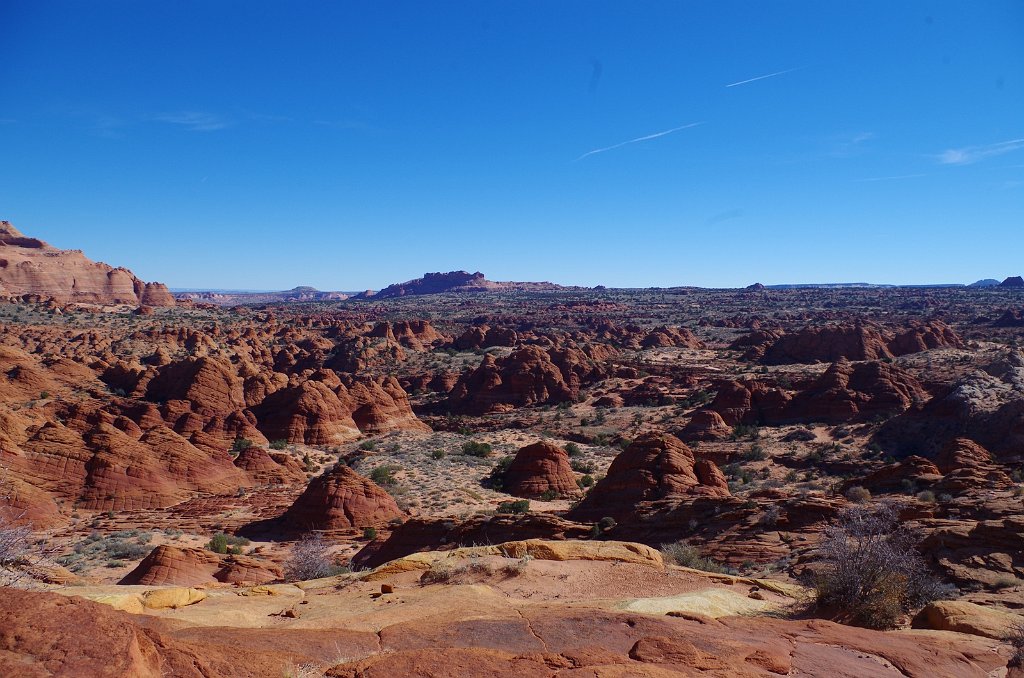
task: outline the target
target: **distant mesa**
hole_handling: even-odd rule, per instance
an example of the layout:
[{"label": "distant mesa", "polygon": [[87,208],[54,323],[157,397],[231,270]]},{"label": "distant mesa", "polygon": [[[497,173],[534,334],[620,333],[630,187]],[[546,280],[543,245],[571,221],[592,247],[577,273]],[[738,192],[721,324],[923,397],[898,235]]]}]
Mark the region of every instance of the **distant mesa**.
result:
[{"label": "distant mesa", "polygon": [[29,297],[48,298],[64,303],[121,304],[156,306],[175,306],[174,298],[163,283],[144,283],[128,269],[90,260],[79,250],[60,250],[41,240],[23,235],[8,221],[0,221],[0,297],[16,298]]},{"label": "distant mesa", "polygon": [[968,285],[968,287],[977,288],[995,287],[1001,284],[999,280],[993,279],[982,279]]},{"label": "distant mesa", "polygon": [[757,282],[746,287],[745,289],[748,291],[762,291],[766,289],[765,285],[759,282]]},{"label": "distant mesa", "polygon": [[999,283],[998,287],[1003,288],[1024,288],[1024,279],[1020,276],[1011,276],[1013,277],[1008,277],[1000,283]]},{"label": "distant mesa", "polygon": [[376,293],[369,291],[354,296],[355,299],[388,299],[408,296],[450,293],[469,293],[503,291],[549,291],[565,289],[563,286],[548,282],[500,282],[487,280],[483,273],[479,272],[470,273],[465,271],[425,273],[423,277],[401,283],[391,285]]}]

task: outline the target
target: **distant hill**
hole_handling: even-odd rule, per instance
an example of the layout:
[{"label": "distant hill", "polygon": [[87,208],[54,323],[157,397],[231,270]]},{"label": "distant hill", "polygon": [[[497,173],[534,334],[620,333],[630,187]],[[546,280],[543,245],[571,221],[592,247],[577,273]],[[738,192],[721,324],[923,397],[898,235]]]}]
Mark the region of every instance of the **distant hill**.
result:
[{"label": "distant hill", "polygon": [[367,291],[354,296],[355,299],[385,299],[409,296],[448,293],[469,293],[503,291],[549,291],[565,289],[563,286],[548,282],[501,282],[487,280],[483,273],[478,272],[470,273],[465,271],[425,273],[423,277],[401,283],[393,284],[378,292]]},{"label": "distant hill", "polygon": [[252,304],[319,301],[335,301],[349,298],[348,294],[341,292],[325,292],[306,286],[300,286],[284,291],[228,291],[206,290],[192,290],[175,293],[175,297],[180,300],[190,300],[194,302],[207,303],[225,306],[231,306],[241,304]]},{"label": "distant hill", "polygon": [[999,283],[998,287],[1003,288],[1024,288],[1024,279],[1020,276],[1014,276],[1012,277],[1008,277],[1000,283]]},{"label": "distant hill", "polygon": [[1001,283],[995,279],[982,279],[968,285],[968,287],[978,288],[993,287],[997,286]]}]

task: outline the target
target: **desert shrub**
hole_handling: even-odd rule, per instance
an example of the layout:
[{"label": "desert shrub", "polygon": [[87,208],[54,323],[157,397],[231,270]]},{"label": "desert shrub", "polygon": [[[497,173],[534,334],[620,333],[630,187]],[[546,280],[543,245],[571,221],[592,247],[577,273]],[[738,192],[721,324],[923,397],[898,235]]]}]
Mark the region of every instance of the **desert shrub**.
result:
[{"label": "desert shrub", "polygon": [[399,467],[392,465],[384,465],[376,467],[372,470],[369,477],[375,483],[383,487],[396,485],[397,481],[394,476],[394,473],[399,470]]},{"label": "desert shrub", "polygon": [[285,450],[289,442],[285,439],[277,439],[270,442],[270,448],[274,450]]},{"label": "desert shrub", "polygon": [[1020,667],[1024,666],[1024,622],[1017,622],[1010,631],[1005,640],[1010,644],[1014,651],[1009,662],[1009,666]]},{"label": "desert shrub", "polygon": [[767,459],[768,455],[764,447],[758,443],[753,443],[748,450],[744,451],[741,456],[746,461],[761,461]]},{"label": "desert shrub", "polygon": [[496,512],[500,514],[524,514],[529,512],[530,506],[529,500],[522,499],[520,500],[504,502],[498,505]]},{"label": "desert shrub", "polygon": [[518,577],[524,573],[532,557],[528,554],[514,561],[503,566],[499,569],[499,573],[507,577]]},{"label": "desert shrub", "polygon": [[869,490],[861,486],[852,486],[846,491],[845,496],[851,501],[858,503],[864,503],[870,501],[872,496]]},{"label": "desert shrub", "polygon": [[504,456],[495,463],[488,475],[486,484],[496,490],[501,491],[504,487],[504,477],[506,472],[514,459],[512,456]]},{"label": "desert shrub", "polygon": [[579,473],[583,473],[587,474],[592,473],[596,470],[596,466],[594,462],[575,459],[570,462],[572,470]]},{"label": "desert shrub", "polygon": [[545,501],[551,501],[557,499],[558,495],[556,491],[552,489],[548,489],[543,492],[540,496],[540,500]]},{"label": "desert shrub", "polygon": [[736,440],[747,438],[755,440],[760,437],[760,433],[759,429],[756,425],[738,424],[734,426],[732,437]]},{"label": "desert shrub", "polygon": [[492,449],[490,444],[471,440],[465,442],[462,447],[462,453],[469,456],[484,458],[492,455]]},{"label": "desert shrub", "polygon": [[207,548],[215,553],[224,554],[241,554],[242,547],[250,545],[250,541],[245,538],[218,532],[211,539],[207,544]]},{"label": "desert shrub", "polygon": [[577,457],[583,454],[581,449],[579,445],[575,442],[571,442],[565,445],[565,451],[569,457]]},{"label": "desert shrub", "polygon": [[931,601],[948,596],[953,590],[928,573],[923,559],[914,548],[918,536],[900,522],[897,509],[889,503],[877,506],[855,506],[842,511],[836,523],[825,528],[819,549],[820,565],[813,578],[818,604],[845,611],[854,623],[872,628],[893,628],[902,615]]},{"label": "desert shrub", "polygon": [[434,450],[430,453],[430,457],[434,460],[439,460],[445,457],[445,453],[443,450],[438,449]]},{"label": "desert shrub", "polygon": [[577,482],[578,486],[582,489],[585,489],[593,486],[595,483],[594,479],[591,475],[587,474],[580,478]]},{"label": "desert shrub", "polygon": [[243,437],[238,437],[232,442],[231,453],[236,455],[245,450],[253,446],[253,441]]},{"label": "desert shrub", "polygon": [[780,517],[781,511],[780,507],[776,504],[773,504],[765,509],[759,518],[759,524],[766,527],[775,527],[777,524]]},{"label": "desert shrub", "polygon": [[918,492],[917,497],[920,501],[927,503],[936,503],[936,496],[933,491],[928,490]]},{"label": "desert shrub", "polygon": [[367,527],[363,529],[363,539],[370,541],[376,539],[377,535],[377,530],[373,527]]},{"label": "desert shrub", "polygon": [[0,585],[13,585],[22,575],[18,568],[30,551],[32,536],[31,528],[27,525],[15,525],[15,521],[0,506]]},{"label": "desert shrub", "polygon": [[376,447],[376,441],[372,440],[365,440],[359,444],[359,449],[365,451],[373,451]]},{"label": "desert shrub", "polygon": [[330,545],[319,533],[305,536],[293,545],[284,569],[286,580],[291,581],[301,581],[331,576],[344,572],[345,568],[339,567],[329,555]]},{"label": "desert shrub", "polygon": [[716,573],[723,573],[727,571],[725,567],[711,559],[703,556],[699,548],[690,544],[683,539],[677,542],[661,545],[659,550],[665,562],[676,565]]}]

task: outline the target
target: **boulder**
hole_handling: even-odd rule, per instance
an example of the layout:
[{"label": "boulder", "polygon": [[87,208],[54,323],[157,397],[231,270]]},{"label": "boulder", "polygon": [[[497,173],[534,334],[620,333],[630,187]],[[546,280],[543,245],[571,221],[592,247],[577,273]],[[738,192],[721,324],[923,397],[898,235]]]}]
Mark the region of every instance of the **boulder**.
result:
[{"label": "boulder", "polygon": [[295,501],[283,516],[285,522],[297,529],[346,529],[382,526],[392,519],[405,517],[403,513],[389,494],[374,483],[344,464],[339,463],[326,473],[313,479],[305,491]]}]

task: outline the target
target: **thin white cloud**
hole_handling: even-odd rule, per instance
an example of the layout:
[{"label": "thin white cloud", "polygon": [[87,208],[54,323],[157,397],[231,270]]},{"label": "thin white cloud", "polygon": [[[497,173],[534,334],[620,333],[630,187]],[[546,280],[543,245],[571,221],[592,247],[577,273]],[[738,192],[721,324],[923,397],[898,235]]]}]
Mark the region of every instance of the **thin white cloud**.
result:
[{"label": "thin white cloud", "polygon": [[630,144],[656,139],[684,129],[692,128],[703,124],[703,122],[695,122],[636,138],[607,147],[594,149],[583,154],[575,159],[578,161],[590,156],[623,147]]},{"label": "thin white cloud", "polygon": [[965,165],[974,163],[989,157],[995,156],[1010,152],[1024,147],[1024,138],[1020,138],[986,145],[965,147],[957,149],[948,149],[937,156],[938,161],[943,164]]},{"label": "thin white cloud", "polygon": [[914,174],[888,176],[884,176],[867,178],[855,180],[857,182],[870,182],[889,181],[916,178],[928,176],[926,173],[920,173]]},{"label": "thin white cloud", "polygon": [[726,88],[734,87],[750,83],[757,81],[782,75],[800,70],[804,67],[799,67],[771,73],[735,82],[725,85]]},{"label": "thin white cloud", "polygon": [[156,121],[180,126],[189,131],[214,131],[223,129],[231,125],[228,121],[216,115],[208,113],[188,111],[159,115],[152,118]]}]

